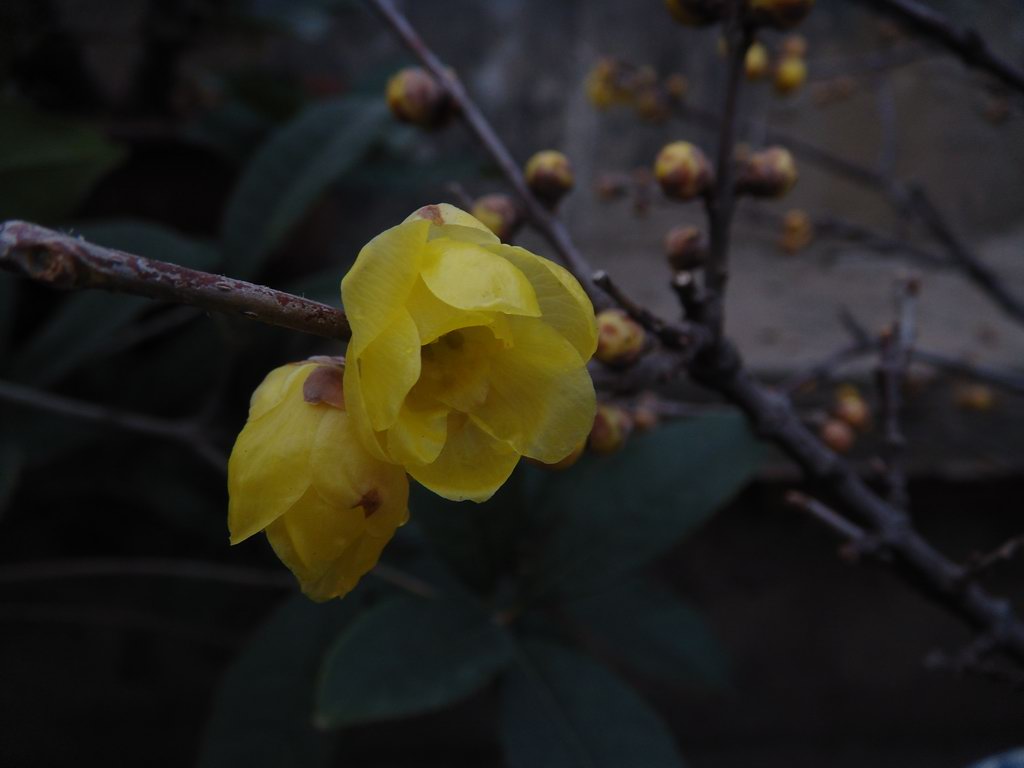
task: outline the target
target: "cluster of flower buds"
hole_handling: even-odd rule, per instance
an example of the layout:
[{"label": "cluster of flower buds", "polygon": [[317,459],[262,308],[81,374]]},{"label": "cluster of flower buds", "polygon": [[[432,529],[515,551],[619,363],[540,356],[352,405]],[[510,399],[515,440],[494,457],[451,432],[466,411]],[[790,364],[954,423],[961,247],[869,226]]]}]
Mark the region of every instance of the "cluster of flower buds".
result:
[{"label": "cluster of flower buds", "polygon": [[803,209],[791,209],[784,214],[779,244],[783,251],[790,254],[796,254],[808,246],[813,241],[814,229],[810,216]]},{"label": "cluster of flower buds", "polygon": [[569,159],[561,152],[554,150],[545,150],[536,153],[527,162],[524,172],[526,182],[532,192],[543,202],[552,208],[574,187],[574,173]]},{"label": "cluster of flower buds", "polygon": [[491,230],[501,241],[510,241],[523,221],[523,213],[519,205],[510,196],[503,194],[489,194],[479,197],[474,201],[471,211],[472,215]]},{"label": "cluster of flower buds", "polygon": [[688,89],[688,82],[683,75],[675,73],[663,78],[650,66],[638,67],[610,57],[600,59],[588,75],[585,86],[588,99],[597,109],[606,109],[612,106],[628,106],[633,108],[642,119],[660,123],[670,116],[672,106],[682,102]]},{"label": "cluster of flower buds", "polygon": [[393,114],[399,120],[425,128],[431,129],[440,127],[449,121],[454,112],[453,105],[445,89],[427,71],[417,67],[409,67],[401,70],[391,77],[386,88],[386,100]]},{"label": "cluster of flower buds", "polygon": [[619,367],[626,366],[636,361],[643,352],[646,341],[644,328],[621,309],[614,308],[601,311],[596,315],[597,333],[597,347],[594,357],[607,365]]},{"label": "cluster of flower buds", "polygon": [[672,228],[666,235],[664,242],[665,254],[671,268],[678,272],[692,270],[703,266],[707,255],[707,246],[699,229],[691,225],[680,225]]},{"label": "cluster of flower buds", "polygon": [[795,184],[798,178],[798,173],[795,161],[789,150],[778,146],[773,146],[760,151],[747,153],[738,158],[735,185],[735,189],[738,194],[746,194],[757,197],[777,198],[786,194]]},{"label": "cluster of flower buds", "polygon": [[713,184],[714,176],[711,164],[700,148],[686,141],[677,141],[664,146],[659,153],[655,162],[655,176],[666,196],[683,201],[691,200],[709,191]]}]

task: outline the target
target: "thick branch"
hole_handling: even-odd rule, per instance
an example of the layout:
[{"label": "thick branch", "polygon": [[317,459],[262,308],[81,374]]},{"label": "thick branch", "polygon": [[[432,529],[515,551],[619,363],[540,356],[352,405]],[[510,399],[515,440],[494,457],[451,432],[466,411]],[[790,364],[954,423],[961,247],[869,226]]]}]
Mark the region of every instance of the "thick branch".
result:
[{"label": "thick branch", "polygon": [[18,272],[32,279],[55,288],[72,290],[92,288],[137,295],[170,302],[195,306],[207,310],[241,315],[253,320],[331,339],[349,339],[351,331],[344,313],[327,305],[251,283],[182,267],[106,248],[27,222],[9,221],[0,225],[0,268]]},{"label": "thick branch", "polygon": [[955,26],[953,22],[925,5],[915,0],[860,0],[865,4],[897,19],[912,31],[942,45],[957,55],[969,66],[984,70],[1009,87],[1024,94],[1024,70],[999,57],[975,29]]}]

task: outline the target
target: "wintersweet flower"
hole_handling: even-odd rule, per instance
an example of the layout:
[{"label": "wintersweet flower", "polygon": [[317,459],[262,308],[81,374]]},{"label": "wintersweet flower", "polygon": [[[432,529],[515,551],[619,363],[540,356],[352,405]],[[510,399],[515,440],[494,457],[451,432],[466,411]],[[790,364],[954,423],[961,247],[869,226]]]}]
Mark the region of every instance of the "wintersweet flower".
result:
[{"label": "wintersweet flower", "polygon": [[596,347],[594,309],[579,283],[563,268],[520,247],[506,245],[474,217],[448,204],[424,207],[365,246],[342,283],[342,299],[353,333],[348,349],[344,384],[349,413],[363,443],[377,460],[402,465],[415,480],[449,499],[485,501],[507,480],[521,455],[551,464],[568,456],[588,434],[594,420],[595,394],[586,366]]},{"label": "wintersweet flower", "polygon": [[345,406],[341,360],[330,358],[314,358],[308,361],[274,369],[252,395],[248,420],[234,446],[228,466],[229,506],[228,520],[232,545],[240,542],[263,530],[278,557],[297,576],[304,594],[317,601],[343,596],[376,564],[384,546],[407,519],[408,481],[403,468],[373,458],[358,439]]}]

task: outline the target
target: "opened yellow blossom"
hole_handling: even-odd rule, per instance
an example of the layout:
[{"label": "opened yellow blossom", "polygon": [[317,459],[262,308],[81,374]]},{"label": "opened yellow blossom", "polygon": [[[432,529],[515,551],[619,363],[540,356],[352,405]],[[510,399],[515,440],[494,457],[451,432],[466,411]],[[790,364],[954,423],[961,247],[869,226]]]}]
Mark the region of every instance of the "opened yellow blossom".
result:
[{"label": "opened yellow blossom", "polygon": [[565,269],[520,247],[506,245],[474,217],[444,203],[422,209],[367,244],[342,282],[342,298],[353,332],[348,349],[344,385],[350,415],[367,449],[379,460],[402,465],[412,477],[436,493],[451,499],[486,500],[508,478],[521,455],[551,464],[569,455],[589,433],[595,410],[594,388],[585,366],[597,346],[593,306],[577,281]]},{"label": "opened yellow blossom", "polygon": [[229,505],[229,529],[233,545],[263,530],[275,552],[298,579],[305,594],[318,601],[346,595],[376,563],[385,545],[407,518],[408,482],[404,469],[371,457],[357,436],[345,407],[342,366],[339,359],[318,358],[274,369],[252,395],[248,420],[233,448],[228,467]]}]

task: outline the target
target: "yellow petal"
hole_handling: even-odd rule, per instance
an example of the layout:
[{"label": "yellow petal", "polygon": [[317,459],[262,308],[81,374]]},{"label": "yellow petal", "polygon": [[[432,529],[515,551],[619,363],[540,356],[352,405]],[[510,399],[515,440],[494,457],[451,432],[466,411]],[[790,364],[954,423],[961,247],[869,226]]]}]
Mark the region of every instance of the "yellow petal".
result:
[{"label": "yellow petal", "polygon": [[406,307],[417,326],[421,345],[427,345],[450,331],[471,326],[486,325],[492,322],[493,313],[468,311],[457,308],[440,300],[430,291],[422,280],[417,280],[407,300]]},{"label": "yellow petal", "polygon": [[501,256],[517,267],[528,279],[535,291],[544,321],[568,339],[585,363],[594,353],[597,343],[595,316],[592,303],[575,277],[560,265],[517,246],[500,245],[489,248],[495,253]]},{"label": "yellow petal", "polygon": [[[237,438],[230,457],[228,467],[229,508],[228,519],[231,543],[236,544],[261,530],[285,513],[307,490],[311,481],[310,457],[313,440],[324,412],[332,406],[307,404],[302,397],[302,383],[317,365],[295,366],[299,375],[290,376],[288,388],[279,406],[263,412],[259,418],[249,420]],[[274,376],[271,381],[272,386],[280,385],[280,376]]]},{"label": "yellow petal", "polygon": [[462,233],[454,239],[465,239],[473,241],[497,243],[498,239],[489,228],[469,213],[452,205],[445,203],[441,203],[422,207],[408,217],[405,222],[425,220],[432,224],[432,237],[442,236],[451,237],[456,233]]},{"label": "yellow petal", "polygon": [[497,311],[516,315],[539,316],[541,312],[534,290],[524,274],[507,260],[478,245],[442,238],[430,242],[424,250],[422,277],[430,291],[442,301],[458,309],[482,311]]},{"label": "yellow petal", "polygon": [[254,392],[251,398],[248,419],[253,420],[260,418],[270,410],[284,401],[291,385],[295,379],[300,377],[304,380],[311,372],[309,367],[316,364],[304,363],[302,364],[288,364],[274,369],[268,374]]},{"label": "yellow petal", "polygon": [[427,239],[429,223],[421,220],[414,220],[392,228],[377,236],[361,250],[353,266],[341,283],[342,301],[354,334],[349,344],[349,355],[357,355],[392,323],[394,314],[404,303],[415,282],[420,269],[423,248]]},{"label": "yellow petal", "polygon": [[398,419],[387,433],[387,450],[392,459],[400,464],[427,464],[433,462],[443,449],[447,433],[447,417],[449,408],[441,405],[415,401],[426,399],[410,396],[402,406]]},{"label": "yellow petal", "polygon": [[519,458],[518,454],[507,445],[493,438],[462,414],[451,413],[448,422],[448,437],[443,450],[436,461],[428,465],[411,465],[406,468],[413,478],[432,491],[451,500],[485,501],[505,482],[513,470]]},{"label": "yellow petal", "polygon": [[585,439],[593,424],[596,402],[592,381],[576,350],[563,336],[540,320],[511,317],[514,345],[492,356],[490,363],[488,395],[484,403],[472,411],[472,417],[493,436],[508,443],[519,453],[546,463],[554,463],[564,458]]},{"label": "yellow petal", "polygon": [[374,458],[385,462],[391,460],[384,448],[383,441],[383,433],[379,434],[374,430],[370,422],[369,415],[363,394],[362,385],[358,371],[358,367],[356,361],[351,361],[346,364],[344,374],[344,392],[346,408],[360,442]]},{"label": "yellow petal", "polygon": [[393,316],[393,322],[383,331],[357,356],[349,356],[346,367],[356,366],[361,383],[361,391],[371,426],[376,430],[385,430],[395,422],[403,401],[420,376],[420,345],[418,329],[406,309],[400,308]]}]

